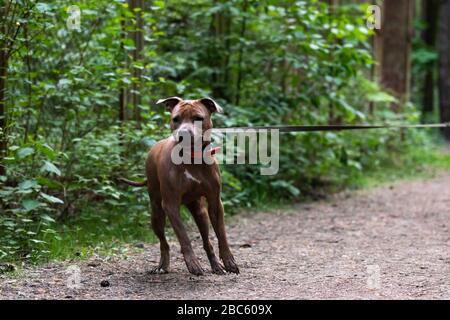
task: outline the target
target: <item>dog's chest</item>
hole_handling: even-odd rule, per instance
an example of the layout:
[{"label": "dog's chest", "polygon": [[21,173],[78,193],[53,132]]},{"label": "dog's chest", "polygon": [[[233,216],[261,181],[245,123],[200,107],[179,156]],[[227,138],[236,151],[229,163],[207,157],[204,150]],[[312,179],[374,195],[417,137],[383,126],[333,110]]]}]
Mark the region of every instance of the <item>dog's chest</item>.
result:
[{"label": "dog's chest", "polygon": [[182,172],[182,179],[183,198],[183,202],[189,202],[203,196],[207,196],[207,193],[211,191],[211,187],[207,177],[199,170],[193,170],[188,168],[184,168]]},{"label": "dog's chest", "polygon": [[186,167],[184,170],[184,176],[187,181],[196,184],[201,184],[202,182],[199,177],[195,177]]}]

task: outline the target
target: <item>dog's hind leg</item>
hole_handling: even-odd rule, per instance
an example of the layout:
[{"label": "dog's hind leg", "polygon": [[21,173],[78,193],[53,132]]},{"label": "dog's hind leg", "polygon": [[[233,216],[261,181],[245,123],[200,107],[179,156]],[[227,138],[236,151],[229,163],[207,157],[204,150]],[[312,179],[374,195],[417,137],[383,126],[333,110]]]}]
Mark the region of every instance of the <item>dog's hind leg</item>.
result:
[{"label": "dog's hind leg", "polygon": [[208,197],[208,214],[212,225],[218,239],[219,247],[219,255],[223,262],[226,271],[238,274],[239,273],[239,269],[236,263],[229,247],[226,235],[225,229],[224,216],[224,212],[223,205],[220,198],[220,195],[217,191],[217,194],[213,196]]},{"label": "dog's hind leg", "polygon": [[208,214],[201,200],[198,200],[193,202],[186,205],[189,210],[193,216],[195,221],[197,225],[202,238],[203,244],[204,249],[206,253],[212,268],[212,272],[216,274],[225,274],[224,270],[216,256],[212,245],[209,238],[209,223]]},{"label": "dog's hind leg", "polygon": [[162,208],[160,203],[152,202],[151,205],[152,210],[151,217],[151,222],[152,228],[154,232],[159,239],[160,243],[160,250],[161,256],[159,265],[155,268],[151,270],[151,273],[157,274],[160,273],[165,273],[169,272],[170,266],[170,248],[166,238],[164,230],[165,230],[166,214]]}]

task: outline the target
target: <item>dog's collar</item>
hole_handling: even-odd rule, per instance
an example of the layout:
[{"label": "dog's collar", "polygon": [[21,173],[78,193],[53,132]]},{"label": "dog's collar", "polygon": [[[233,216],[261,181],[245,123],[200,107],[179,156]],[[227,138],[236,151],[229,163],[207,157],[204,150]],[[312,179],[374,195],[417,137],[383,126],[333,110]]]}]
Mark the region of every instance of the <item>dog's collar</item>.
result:
[{"label": "dog's collar", "polygon": [[211,157],[220,152],[221,147],[215,147],[208,145],[203,150],[203,151],[196,152],[194,151],[191,152],[191,158],[194,159],[199,158],[203,159],[203,156],[207,157]]}]

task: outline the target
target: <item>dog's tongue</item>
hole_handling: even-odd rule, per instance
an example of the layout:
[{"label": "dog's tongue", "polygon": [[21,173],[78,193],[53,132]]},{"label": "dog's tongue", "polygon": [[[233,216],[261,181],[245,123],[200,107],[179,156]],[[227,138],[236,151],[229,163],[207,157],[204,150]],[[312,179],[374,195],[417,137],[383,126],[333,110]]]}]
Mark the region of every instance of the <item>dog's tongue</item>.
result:
[{"label": "dog's tongue", "polygon": [[211,155],[211,156],[218,153],[219,152],[221,148],[219,147],[213,147],[215,148],[211,148],[209,151],[209,155]]}]

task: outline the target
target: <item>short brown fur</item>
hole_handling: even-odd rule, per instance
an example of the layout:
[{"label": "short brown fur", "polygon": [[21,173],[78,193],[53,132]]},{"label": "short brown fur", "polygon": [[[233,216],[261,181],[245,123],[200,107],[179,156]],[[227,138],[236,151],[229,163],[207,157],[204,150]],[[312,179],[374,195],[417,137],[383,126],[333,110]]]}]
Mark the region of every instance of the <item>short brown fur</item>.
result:
[{"label": "short brown fur", "polygon": [[[212,128],[211,113],[223,111],[212,99],[207,98],[185,101],[176,97],[157,101],[166,105],[171,112],[171,128],[174,135],[157,143],[149,151],[146,161],[146,183],[151,204],[151,222],[153,230],[160,240],[161,259],[159,264],[152,272],[157,273],[164,273],[170,271],[170,262],[169,247],[164,233],[166,218],[167,216],[179,241],[186,265],[190,273],[197,275],[203,274],[203,270],[193,251],[190,240],[180,217],[180,206],[185,205],[191,213],[199,229],[203,241],[203,245],[209,260],[213,273],[224,274],[224,269],[229,272],[238,273],[240,272],[229,247],[226,234],[224,220],[224,211],[221,199],[221,180],[219,168],[215,161],[211,164],[174,164],[171,158],[171,151],[177,143],[177,130],[188,130],[195,136],[193,122],[201,119],[203,132]],[[219,242],[219,256],[223,262],[223,267],[216,256],[213,247],[209,239],[209,220],[211,223]],[[120,179],[124,182],[136,186],[144,184],[124,179]],[[202,145],[209,144],[205,140]]]}]

